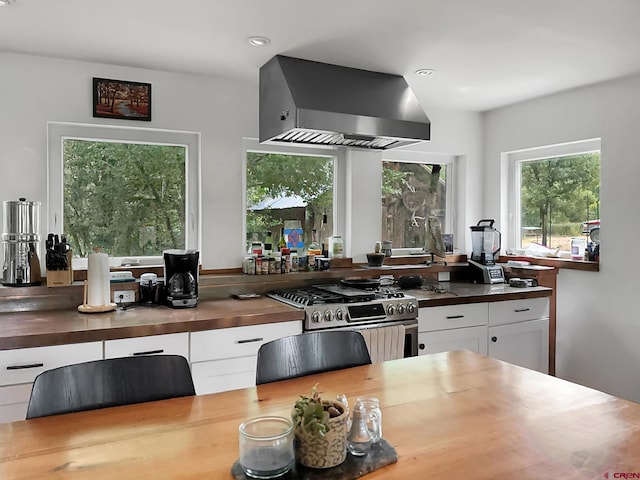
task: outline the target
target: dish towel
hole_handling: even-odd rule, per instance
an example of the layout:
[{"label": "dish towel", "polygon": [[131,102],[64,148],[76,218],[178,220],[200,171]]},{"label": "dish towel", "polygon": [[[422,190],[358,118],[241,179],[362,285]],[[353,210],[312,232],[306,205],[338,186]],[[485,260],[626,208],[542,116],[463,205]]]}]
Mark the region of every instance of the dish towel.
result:
[{"label": "dish towel", "polygon": [[380,363],[389,360],[399,359],[404,357],[405,330],[405,325],[396,325],[392,326],[357,330],[363,335],[366,344],[368,348],[372,363]]}]

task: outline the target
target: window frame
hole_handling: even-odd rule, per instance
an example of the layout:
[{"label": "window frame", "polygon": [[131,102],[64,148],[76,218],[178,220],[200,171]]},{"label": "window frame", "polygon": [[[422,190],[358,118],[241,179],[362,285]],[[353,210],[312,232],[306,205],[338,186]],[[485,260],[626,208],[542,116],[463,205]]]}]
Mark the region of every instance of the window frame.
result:
[{"label": "window frame", "polygon": [[[455,165],[457,156],[448,154],[425,152],[412,151],[398,150],[386,150],[382,152],[381,165],[381,169],[383,167],[382,162],[394,162],[444,165],[447,170],[447,177],[445,201],[446,208],[445,219],[445,225],[442,225],[442,233],[447,233],[454,234],[454,241],[456,231],[455,198],[456,200],[455,189],[457,184],[456,179],[456,169]],[[408,254],[414,252],[416,248],[399,247],[393,249],[393,255],[404,254]]]},{"label": "window frame", "polygon": [[530,162],[544,160],[551,158],[565,157],[595,152],[599,152],[602,163],[601,138],[587,139],[512,151],[503,153],[502,157],[503,169],[506,165],[507,173],[507,204],[502,209],[502,218],[507,220],[506,236],[503,231],[502,251],[515,251],[521,249],[517,245],[522,226],[520,213],[521,209],[520,193],[521,187],[521,174],[520,164]]},{"label": "window frame", "polygon": [[[345,231],[345,217],[344,213],[346,202],[344,172],[344,148],[316,146],[318,147],[297,147],[284,145],[277,143],[260,143],[256,138],[243,138],[242,173],[242,209],[243,215],[242,228],[242,247],[247,236],[246,224],[247,220],[247,152],[257,152],[273,154],[304,156],[316,156],[333,157],[333,236]],[[241,255],[246,257],[246,250],[241,247]]]},{"label": "window frame", "polygon": [[[186,205],[185,210],[185,248],[199,251],[201,247],[201,138],[200,132],[195,132],[109,125],[69,123],[65,122],[47,122],[47,162],[48,166],[47,177],[48,188],[47,195],[48,212],[47,221],[48,232],[64,233],[63,214],[63,144],[66,139],[76,139],[88,141],[103,141],[121,143],[139,143],[161,145],[184,146],[186,151],[185,192]],[[163,256],[129,256],[125,257],[110,257],[111,266],[120,266],[125,259],[139,265],[163,265]],[[87,269],[87,259],[74,258],[73,270]]]}]

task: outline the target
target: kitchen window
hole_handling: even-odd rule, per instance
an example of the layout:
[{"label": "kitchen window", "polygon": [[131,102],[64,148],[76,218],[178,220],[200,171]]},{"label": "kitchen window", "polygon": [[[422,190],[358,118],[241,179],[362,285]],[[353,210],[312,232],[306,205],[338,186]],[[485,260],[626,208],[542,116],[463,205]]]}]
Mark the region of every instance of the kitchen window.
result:
[{"label": "kitchen window", "polygon": [[250,140],[245,140],[245,252],[249,252],[253,243],[264,243],[270,231],[272,246],[275,251],[284,228],[285,240],[290,248],[299,249],[309,245],[312,239],[312,229],[316,230],[318,244],[326,243],[326,238],[336,232],[334,221],[334,206],[336,158],[336,151],[332,149],[317,149],[262,145]]},{"label": "kitchen window", "polygon": [[572,238],[584,236],[587,242],[600,240],[591,229],[600,226],[600,138],[511,152],[503,155],[503,160],[509,169],[510,193],[508,215],[510,219],[507,244],[502,247],[517,253],[533,254],[547,251],[540,246],[550,250],[552,255],[570,251]]},{"label": "kitchen window", "polygon": [[199,133],[139,128],[53,123],[48,124],[49,177],[48,232],[65,233],[74,253],[74,269],[86,268],[86,257],[97,246],[110,255],[113,265],[162,265],[162,251],[168,249],[199,249]]},{"label": "kitchen window", "polygon": [[453,232],[453,190],[452,185],[454,157],[414,152],[385,152],[383,156],[382,191],[382,240],[391,241],[395,253],[423,252],[426,239],[425,221],[430,217],[436,217],[439,221],[442,234]]}]

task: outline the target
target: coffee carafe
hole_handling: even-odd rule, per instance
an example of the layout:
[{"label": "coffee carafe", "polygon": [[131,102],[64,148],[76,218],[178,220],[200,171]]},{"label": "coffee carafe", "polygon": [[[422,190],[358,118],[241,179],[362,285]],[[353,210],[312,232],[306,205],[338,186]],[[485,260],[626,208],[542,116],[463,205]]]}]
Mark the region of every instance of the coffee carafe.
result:
[{"label": "coffee carafe", "polygon": [[39,235],[39,222],[40,202],[27,201],[23,197],[16,201],[3,201],[3,223],[4,227],[2,239],[4,253],[3,276],[2,284],[12,286],[41,285],[41,269],[38,254],[40,236]]},{"label": "coffee carafe", "polygon": [[198,272],[199,252],[194,250],[168,250],[164,252],[164,269],[166,296],[167,305],[176,308],[194,307],[197,305],[198,293]]}]

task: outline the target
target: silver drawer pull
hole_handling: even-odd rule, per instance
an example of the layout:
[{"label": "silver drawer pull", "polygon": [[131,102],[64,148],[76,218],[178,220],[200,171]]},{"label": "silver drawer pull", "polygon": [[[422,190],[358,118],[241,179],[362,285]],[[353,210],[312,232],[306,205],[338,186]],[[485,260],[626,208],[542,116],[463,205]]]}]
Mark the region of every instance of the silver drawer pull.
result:
[{"label": "silver drawer pull", "polygon": [[529,308],[525,308],[521,309],[516,309],[513,311],[517,313],[526,312],[530,310],[530,308]]},{"label": "silver drawer pull", "polygon": [[455,319],[464,318],[464,315],[453,315],[449,316],[446,316],[446,319]]},{"label": "silver drawer pull", "polygon": [[34,364],[17,365],[7,366],[6,369],[9,370],[16,370],[27,369],[43,367],[45,365],[42,363],[32,363]]},{"label": "silver drawer pull", "polygon": [[164,350],[163,349],[160,349],[156,350],[146,351],[140,352],[136,352],[131,355],[133,356],[150,355],[155,354],[159,354],[164,352]]},{"label": "silver drawer pull", "polygon": [[249,343],[260,342],[264,340],[264,338],[262,337],[255,337],[257,338],[245,339],[236,341],[237,344],[242,344]]}]

